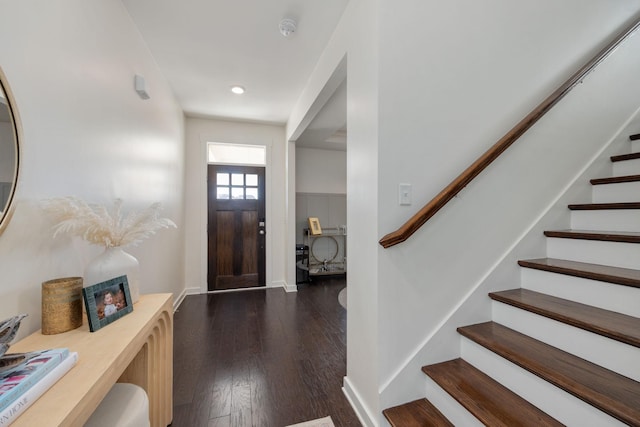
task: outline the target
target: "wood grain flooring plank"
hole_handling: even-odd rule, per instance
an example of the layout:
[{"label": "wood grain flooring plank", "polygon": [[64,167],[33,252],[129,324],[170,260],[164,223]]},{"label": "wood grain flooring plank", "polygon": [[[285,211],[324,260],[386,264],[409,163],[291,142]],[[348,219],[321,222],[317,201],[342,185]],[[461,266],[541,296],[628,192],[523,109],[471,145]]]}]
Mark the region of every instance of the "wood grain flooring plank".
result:
[{"label": "wood grain flooring plank", "polygon": [[241,411],[235,411],[231,413],[230,418],[230,427],[252,427],[253,423],[252,422],[251,409],[245,409]]},{"label": "wood grain flooring plank", "polygon": [[[313,285],[300,285],[298,293],[286,293],[279,289],[266,289],[238,292],[187,296],[174,317],[177,331],[188,336],[184,341],[176,335],[174,366],[183,365],[183,372],[190,374],[174,378],[174,388],[183,390],[194,386],[191,401],[176,409],[176,415],[189,413],[188,417],[174,417],[173,427],[195,427],[219,424],[225,426],[248,425],[270,427],[277,427],[331,415],[337,427],[361,426],[342,391],[342,381],[346,371],[346,310],[337,303],[337,296],[346,284],[342,278],[317,280]],[[185,366],[189,363],[196,374],[191,373]],[[183,392],[183,402],[189,400]]]},{"label": "wood grain flooring plank", "polygon": [[239,357],[233,361],[233,386],[236,387],[245,386],[251,384],[251,372],[250,370],[251,358],[245,355],[244,359]]},{"label": "wood grain flooring plank", "polygon": [[[211,407],[214,402],[212,393],[202,395],[198,395],[193,401],[189,407],[189,414],[188,421],[184,426],[204,426],[208,424],[208,420],[210,419]],[[174,421],[173,425],[179,425]]]},{"label": "wood grain flooring plank", "polygon": [[228,416],[210,419],[208,423],[208,427],[230,427],[231,425],[231,418],[229,414]]},{"label": "wood grain flooring plank", "polygon": [[247,410],[251,411],[251,385],[247,384],[248,385],[233,385],[231,395],[231,413],[238,412],[242,412]]},{"label": "wood grain flooring plank", "polygon": [[190,416],[191,408],[191,404],[187,404],[175,405],[174,403],[173,410],[173,415],[172,426],[184,426],[188,425]]},{"label": "wood grain flooring plank", "polygon": [[[175,365],[173,370],[174,380],[174,405],[178,406],[193,402],[195,386],[199,379],[199,371],[207,356],[201,351],[184,351],[188,349],[193,349],[200,346],[207,337],[209,323],[206,319],[202,320],[200,313],[206,309],[206,300],[202,299],[198,300],[184,300],[177,312],[185,321],[174,326],[174,351],[182,363]],[[191,323],[194,327],[188,327]]]},{"label": "wood grain flooring plank", "polygon": [[216,418],[230,415],[233,396],[233,387],[231,382],[227,382],[225,383],[218,383],[210,394],[211,398],[210,399],[208,418]]},{"label": "wood grain flooring plank", "polygon": [[276,403],[272,399],[269,389],[266,377],[263,371],[259,359],[256,358],[251,368],[251,407],[252,421],[254,426],[263,426],[268,427],[273,420],[277,416]]}]

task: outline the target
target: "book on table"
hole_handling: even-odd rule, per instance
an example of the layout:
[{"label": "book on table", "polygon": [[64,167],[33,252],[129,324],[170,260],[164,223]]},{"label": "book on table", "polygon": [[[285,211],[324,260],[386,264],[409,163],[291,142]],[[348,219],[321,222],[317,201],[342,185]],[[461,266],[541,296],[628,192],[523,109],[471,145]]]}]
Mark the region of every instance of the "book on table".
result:
[{"label": "book on table", "polygon": [[27,390],[33,386],[47,374],[68,357],[70,351],[66,348],[52,349],[14,355],[5,354],[4,357],[12,356],[20,362],[9,369],[0,371],[0,412],[6,408]]},{"label": "book on table", "polygon": [[24,412],[41,396],[61,378],[77,363],[78,357],[78,352],[69,352],[67,357],[59,364],[46,374],[41,379],[19,396],[4,409],[0,411],[0,427],[7,427]]}]

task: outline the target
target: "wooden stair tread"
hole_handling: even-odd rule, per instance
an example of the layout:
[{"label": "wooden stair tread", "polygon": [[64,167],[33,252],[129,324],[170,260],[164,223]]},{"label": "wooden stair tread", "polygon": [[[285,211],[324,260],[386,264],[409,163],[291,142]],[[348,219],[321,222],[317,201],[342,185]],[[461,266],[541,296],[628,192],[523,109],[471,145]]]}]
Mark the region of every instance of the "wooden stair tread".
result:
[{"label": "wooden stair tread", "polygon": [[640,232],[606,231],[577,230],[551,230],[543,232],[546,237],[566,238],[587,240],[610,241],[615,242],[640,243]]},{"label": "wooden stair tread", "polygon": [[561,426],[562,424],[468,363],[460,358],[449,361],[423,367],[422,370],[463,406],[484,424],[490,426]]},{"label": "wooden stair tread", "polygon": [[559,259],[549,258],[540,258],[542,259],[519,260],[518,264],[523,267],[546,271],[605,282],[634,287],[640,287],[640,270],[617,267]]},{"label": "wooden stair tread", "polygon": [[621,202],[617,203],[596,203],[576,204],[572,204],[568,205],[570,210],[615,210],[636,209],[640,209],[640,202]]},{"label": "wooden stair tread", "polygon": [[635,182],[640,181],[640,175],[630,175],[626,176],[623,176],[591,179],[590,182],[593,185],[598,185],[611,184],[620,183]]},{"label": "wooden stair tread", "polygon": [[640,318],[635,317],[576,302],[521,288],[498,292],[493,292],[488,295],[493,299],[579,328],[640,348]]},{"label": "wooden stair tread", "polygon": [[408,403],[383,410],[383,414],[393,427],[453,427],[454,425],[432,404],[426,399],[420,399]]},{"label": "wooden stair tread", "polygon": [[640,134],[633,134],[635,135],[630,135],[629,139],[632,140],[640,140]]},{"label": "wooden stair tread", "polygon": [[610,158],[612,162],[616,162],[623,161],[631,160],[640,159],[640,152],[638,153],[633,153],[621,155],[611,156]]},{"label": "wooden stair tread", "polygon": [[459,333],[510,361],[623,422],[632,425],[640,425],[640,383],[597,365],[493,322],[479,324],[458,328]]}]

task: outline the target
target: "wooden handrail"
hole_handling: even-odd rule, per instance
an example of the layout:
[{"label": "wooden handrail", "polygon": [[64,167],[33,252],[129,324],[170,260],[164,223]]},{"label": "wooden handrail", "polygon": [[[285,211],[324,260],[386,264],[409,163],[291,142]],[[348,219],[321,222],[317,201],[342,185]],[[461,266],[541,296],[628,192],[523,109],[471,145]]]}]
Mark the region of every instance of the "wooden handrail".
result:
[{"label": "wooden handrail", "polygon": [[426,205],[397,230],[384,236],[379,242],[385,249],[405,241],[445,205],[517,140],[592,71],[624,41],[635,31],[640,27],[640,18],[636,18],[632,24],[626,28],[610,43],[532,111],[479,158],[465,170]]}]

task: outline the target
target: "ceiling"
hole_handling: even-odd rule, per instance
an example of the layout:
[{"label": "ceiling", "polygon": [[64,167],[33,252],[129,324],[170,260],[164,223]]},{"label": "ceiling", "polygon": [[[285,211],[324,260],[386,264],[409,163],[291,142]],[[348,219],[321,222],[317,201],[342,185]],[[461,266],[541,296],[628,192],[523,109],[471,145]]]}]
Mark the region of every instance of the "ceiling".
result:
[{"label": "ceiling", "polygon": [[[184,111],[189,116],[218,118],[271,123],[286,123],[322,52],[329,40],[349,0],[122,0]],[[326,105],[333,104],[334,112],[321,111],[316,117],[324,122],[308,126],[315,136],[304,134],[299,137],[300,144],[316,145],[329,134],[336,140],[346,131],[346,90],[344,83]],[[284,18],[293,18],[297,24],[297,30],[287,38],[279,32],[279,23]],[[244,95],[235,95],[229,90],[235,84],[246,88]],[[329,118],[338,120],[329,125]],[[334,142],[326,148],[336,148]]]},{"label": "ceiling", "polygon": [[312,121],[306,128],[296,141],[296,146],[301,147],[332,150],[346,151],[347,133],[347,128],[346,121],[347,113],[346,109],[347,103],[347,85],[345,79],[338,87]]}]

